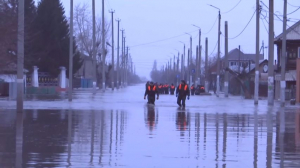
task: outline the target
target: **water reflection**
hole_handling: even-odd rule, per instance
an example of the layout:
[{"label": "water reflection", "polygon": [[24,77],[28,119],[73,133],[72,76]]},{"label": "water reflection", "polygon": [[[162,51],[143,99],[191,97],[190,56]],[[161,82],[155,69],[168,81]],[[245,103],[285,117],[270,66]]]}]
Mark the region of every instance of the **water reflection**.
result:
[{"label": "water reflection", "polygon": [[154,130],[156,127],[158,123],[158,109],[153,106],[149,105],[147,105],[146,108],[145,121],[146,125],[150,131],[150,132]]},{"label": "water reflection", "polygon": [[[123,166],[128,167],[167,167],[237,167],[298,167],[300,155],[300,110],[296,111],[292,109],[270,107],[264,111],[255,108],[252,114],[207,113],[178,109],[168,110],[157,107],[145,107],[143,115],[143,107],[135,111],[111,110],[88,111],[66,110],[57,111],[53,110],[27,110],[23,115],[17,114],[12,111],[0,112],[0,167],[119,167]],[[153,133],[149,139],[149,131]]]}]

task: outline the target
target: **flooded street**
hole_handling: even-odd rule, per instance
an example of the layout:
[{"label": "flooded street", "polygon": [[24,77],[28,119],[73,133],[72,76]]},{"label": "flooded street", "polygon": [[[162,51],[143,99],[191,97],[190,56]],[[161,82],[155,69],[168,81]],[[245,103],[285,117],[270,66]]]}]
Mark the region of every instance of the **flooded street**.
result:
[{"label": "flooded street", "polygon": [[135,168],[148,167],[197,167],[201,168],[220,167],[299,167],[300,149],[300,108],[288,105],[284,108],[280,108],[277,102],[273,107],[267,106],[267,100],[261,100],[258,106],[254,106],[253,100],[243,100],[239,97],[224,98],[222,94],[220,98],[213,96],[193,96],[188,100],[186,109],[178,109],[176,102],[176,97],[169,95],[161,95],[155,107],[146,105],[146,100],[143,99],[144,85],[126,87],[113,93],[109,90],[104,93],[99,92],[95,97],[85,91],[78,91],[74,93],[75,100],[71,103],[65,100],[56,100],[28,101],[24,103],[25,110],[23,114],[17,114],[13,108],[15,102],[1,101],[0,122],[0,167],[6,168],[15,167],[76,167],[80,168],[91,167],[131,167]]}]

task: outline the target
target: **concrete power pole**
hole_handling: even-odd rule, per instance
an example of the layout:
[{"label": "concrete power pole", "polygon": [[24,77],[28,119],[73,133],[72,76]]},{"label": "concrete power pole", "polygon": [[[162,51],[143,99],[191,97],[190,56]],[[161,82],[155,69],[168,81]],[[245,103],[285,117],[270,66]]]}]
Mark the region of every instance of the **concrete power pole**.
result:
[{"label": "concrete power pole", "polygon": [[125,64],[126,62],[125,67],[125,81],[127,87],[128,84],[128,59],[129,53],[128,52],[129,48],[127,45],[126,59]]},{"label": "concrete power pole", "polygon": [[124,29],[120,30],[122,31],[122,43],[121,48],[122,46],[121,52],[121,56],[122,54],[121,59],[121,66],[120,64],[121,68],[120,77],[121,87],[123,87],[123,73],[124,69],[123,71],[124,56],[124,38],[125,40],[124,35]]},{"label": "concrete power pole", "polygon": [[97,65],[96,54],[97,54],[96,51],[96,28],[95,11],[95,0],[93,0],[92,3],[92,12],[93,28],[93,39],[92,37],[93,45],[93,56],[92,54],[93,60],[92,58],[93,62],[93,94],[96,94],[97,72],[97,68],[96,63]]},{"label": "concrete power pole", "polygon": [[209,86],[208,78],[209,74],[208,71],[208,39],[206,36],[205,43],[205,90],[207,94],[209,91],[209,89],[208,86],[209,88],[208,84]]},{"label": "concrete power pole", "polygon": [[102,88],[104,93],[106,87],[105,86],[106,79],[105,78],[105,59],[106,55],[105,51],[106,53],[105,48],[105,28],[104,23],[105,25],[104,14],[104,0],[102,0],[102,31],[101,29],[102,33],[102,59],[103,57],[102,62]]},{"label": "concrete power pole", "polygon": [[183,53],[181,56],[181,79],[184,79],[184,66],[183,62],[184,58]]},{"label": "concrete power pole", "polygon": [[285,92],[286,86],[285,75],[285,71],[286,67],[285,64],[286,54],[286,35],[287,17],[287,0],[284,0],[284,7],[283,24],[283,29],[282,46],[281,64],[281,85],[280,83],[281,89],[281,95],[280,93],[281,106],[285,106]]},{"label": "concrete power pole", "polygon": [[122,74],[123,84],[124,88],[126,86],[125,79],[126,81],[125,77],[125,73],[126,69],[125,65],[126,57],[126,37],[124,37],[124,39],[123,43],[124,41],[123,48],[124,46],[123,51],[123,58],[122,56],[123,62],[122,60],[123,64],[122,62],[123,69]]},{"label": "concrete power pole", "polygon": [[[260,33],[259,28],[260,24],[259,26],[260,21],[259,23],[260,15],[260,5],[259,0],[256,0],[256,51],[255,68],[255,81],[254,100],[254,104],[258,104],[259,90],[259,53],[260,55],[259,48],[259,35]],[[263,49],[264,51],[264,48]]]},{"label": "concrete power pole", "polygon": [[16,103],[17,107],[17,111],[18,113],[22,113],[23,111],[23,106],[24,88],[24,76],[23,72],[24,66],[24,0],[19,0],[18,5],[19,6],[18,11],[18,34],[17,39],[18,37],[17,46],[17,50],[18,54],[17,59],[17,99]]},{"label": "concrete power pole", "polygon": [[113,15],[115,11],[114,10],[110,10],[111,15],[112,19],[112,23],[111,21],[112,27],[112,90],[114,90],[114,79],[115,81],[114,74],[115,72],[114,67],[114,63],[115,65],[114,60],[114,24],[113,24],[114,22]]},{"label": "concrete power pole", "polygon": [[190,84],[190,49],[188,49],[188,55],[187,62],[188,76],[188,80],[187,81],[189,86]]},{"label": "concrete power pole", "polygon": [[120,65],[119,58],[120,58],[119,51],[119,46],[120,48],[119,43],[119,33],[120,35],[119,31],[120,33],[119,26],[121,20],[119,19],[115,20],[118,22],[118,33],[117,37],[118,35],[117,40],[117,76],[116,74],[117,78],[117,82],[116,80],[117,84],[117,89],[119,89],[119,74],[120,70],[119,67],[120,69]]},{"label": "concrete power pole", "polygon": [[198,48],[199,46],[198,51],[198,63],[197,70],[198,74],[197,75],[197,79],[199,76],[200,80],[200,84],[199,82],[200,85],[202,83],[201,74],[201,58],[202,60],[201,53],[202,49],[201,42],[201,29],[199,29],[199,41]]},{"label": "concrete power pole", "polygon": [[190,58],[188,59],[190,59],[189,64],[189,85],[191,85],[191,80],[192,76],[191,73],[191,67],[190,67],[192,63],[192,57],[193,59],[192,54],[192,36],[190,36],[190,53],[189,54]]},{"label": "concrete power pole", "polygon": [[72,93],[73,85],[72,87],[73,75],[73,0],[70,0],[70,34],[69,39],[70,37],[69,46],[69,79],[68,96],[68,100],[71,101],[72,101]]},{"label": "concrete power pole", "polygon": [[183,74],[182,79],[185,80],[185,72],[186,74],[185,67],[185,58],[186,60],[185,53],[185,45],[184,43],[183,56]]},{"label": "concrete power pole", "polygon": [[268,51],[269,55],[268,64],[268,105],[274,105],[274,0],[269,0],[269,42]]},{"label": "concrete power pole", "polygon": [[221,18],[220,9],[219,12],[219,17],[218,32],[218,50],[217,65],[217,84],[216,82],[217,88],[217,94],[216,92],[217,97],[219,97],[220,91],[220,41],[221,29],[220,31],[221,23]]},{"label": "concrete power pole", "polygon": [[196,66],[195,70],[196,72],[194,80],[195,87],[196,86],[198,85],[198,65],[199,67],[198,63],[198,59],[199,51],[198,53],[199,50],[197,45],[196,48]]},{"label": "concrete power pole", "polygon": [[[228,23],[229,22],[225,21],[225,68],[228,68],[229,64],[228,63]],[[224,87],[225,91],[225,97],[228,97],[228,87],[229,81],[228,77],[229,79],[228,74],[229,76],[227,69],[225,72],[225,84],[224,82],[225,89]]]}]

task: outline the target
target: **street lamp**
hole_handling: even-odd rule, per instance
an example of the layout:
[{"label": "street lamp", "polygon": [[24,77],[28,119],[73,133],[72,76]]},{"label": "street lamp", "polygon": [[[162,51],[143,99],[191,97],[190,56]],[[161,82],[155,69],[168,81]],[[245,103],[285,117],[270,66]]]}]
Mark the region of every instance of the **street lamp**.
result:
[{"label": "street lamp", "polygon": [[184,45],[183,49],[183,53],[181,59],[181,75],[182,79],[185,79],[185,43],[181,41],[178,41]]},{"label": "street lamp", "polygon": [[219,82],[220,75],[219,77],[220,73],[220,37],[221,33],[220,29],[221,19],[220,8],[217,7],[210,4],[207,4],[210,6],[216,9],[218,9],[219,13],[219,17],[218,30],[218,52],[217,56],[218,54],[217,61],[217,85],[216,83],[217,87],[217,94],[216,92],[217,97],[219,97],[220,87],[220,80]]}]

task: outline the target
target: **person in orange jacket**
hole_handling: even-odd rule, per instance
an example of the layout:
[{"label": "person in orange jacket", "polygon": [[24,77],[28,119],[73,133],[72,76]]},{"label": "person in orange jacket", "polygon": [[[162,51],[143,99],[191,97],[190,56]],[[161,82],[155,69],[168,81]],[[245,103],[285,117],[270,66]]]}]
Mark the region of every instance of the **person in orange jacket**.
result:
[{"label": "person in orange jacket", "polygon": [[148,104],[153,104],[154,106],[155,102],[155,93],[157,96],[157,100],[159,99],[159,95],[158,90],[156,86],[153,82],[150,82],[147,89],[146,90],[144,95],[144,99],[146,99],[147,94],[148,96]]},{"label": "person in orange jacket", "polygon": [[173,95],[174,95],[175,89],[175,85],[174,87],[173,82],[170,87],[170,94]]},{"label": "person in orange jacket", "polygon": [[177,99],[177,103],[181,108],[181,106],[185,107],[185,103],[186,97],[187,97],[189,101],[190,95],[190,91],[188,86],[184,80],[181,80],[181,84],[177,87],[176,92],[176,97],[178,97]]}]

